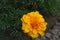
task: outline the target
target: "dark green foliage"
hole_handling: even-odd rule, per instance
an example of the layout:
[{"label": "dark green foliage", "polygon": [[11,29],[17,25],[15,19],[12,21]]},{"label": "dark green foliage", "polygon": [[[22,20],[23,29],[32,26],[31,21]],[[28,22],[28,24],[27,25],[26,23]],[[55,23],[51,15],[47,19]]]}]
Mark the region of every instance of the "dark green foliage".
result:
[{"label": "dark green foliage", "polygon": [[25,14],[31,11],[35,11],[38,10],[40,12],[42,12],[40,13],[46,16],[50,15],[51,14],[55,14],[60,13],[60,2],[59,4],[60,0],[0,0],[0,36],[2,34],[3,36],[3,34],[14,37],[16,36],[20,36],[24,34],[23,33],[21,29],[21,22],[20,18]]}]

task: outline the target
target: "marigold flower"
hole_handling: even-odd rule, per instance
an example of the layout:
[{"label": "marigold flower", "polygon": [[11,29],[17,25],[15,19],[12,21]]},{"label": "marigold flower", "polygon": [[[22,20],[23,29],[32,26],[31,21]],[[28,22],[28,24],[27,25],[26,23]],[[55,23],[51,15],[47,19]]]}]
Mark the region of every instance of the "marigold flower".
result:
[{"label": "marigold flower", "polygon": [[42,36],[44,36],[46,28],[47,22],[46,23],[42,15],[38,13],[40,12],[37,11],[33,12],[35,11],[28,13],[22,16],[24,17],[21,18],[22,24],[22,29],[24,32],[25,33],[26,33],[33,38],[35,38],[39,36],[39,34]]}]

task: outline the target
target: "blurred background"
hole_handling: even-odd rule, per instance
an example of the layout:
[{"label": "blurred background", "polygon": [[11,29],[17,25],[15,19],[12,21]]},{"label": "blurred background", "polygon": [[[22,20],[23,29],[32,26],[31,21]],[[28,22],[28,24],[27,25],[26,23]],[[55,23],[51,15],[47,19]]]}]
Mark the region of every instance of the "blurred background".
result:
[{"label": "blurred background", "polygon": [[[60,40],[60,0],[0,0],[0,40]],[[21,25],[22,27],[20,18],[25,14],[29,12],[33,11],[39,11],[40,13],[41,14],[42,14],[48,23],[46,33],[44,37],[39,36],[38,38],[34,39],[30,37],[26,34],[25,35],[21,29]]]}]

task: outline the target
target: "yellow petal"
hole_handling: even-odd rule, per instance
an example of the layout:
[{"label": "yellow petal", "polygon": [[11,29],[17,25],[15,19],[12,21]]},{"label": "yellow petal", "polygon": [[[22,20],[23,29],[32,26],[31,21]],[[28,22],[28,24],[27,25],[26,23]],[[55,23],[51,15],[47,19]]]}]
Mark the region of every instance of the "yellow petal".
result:
[{"label": "yellow petal", "polygon": [[23,24],[22,27],[22,31],[23,29],[25,34],[26,33],[30,31],[30,26],[26,24]]},{"label": "yellow petal", "polygon": [[25,28],[24,33],[27,33],[31,30],[26,29]]},{"label": "yellow petal", "polygon": [[39,17],[39,21],[40,23],[46,21],[44,19]]},{"label": "yellow petal", "polygon": [[38,33],[36,29],[34,29],[32,30],[33,34],[37,34]]},{"label": "yellow petal", "polygon": [[27,24],[23,23],[22,26],[22,30],[24,30],[24,33],[29,33],[27,32],[32,31],[32,29],[29,24]]},{"label": "yellow petal", "polygon": [[44,31],[39,31],[41,32],[37,32],[42,36],[44,36],[45,35]]},{"label": "yellow petal", "polygon": [[21,18],[22,22],[28,23],[29,25],[30,21],[29,22],[30,18],[26,15],[25,15]]},{"label": "yellow petal", "polygon": [[33,38],[37,38],[38,36],[38,34],[34,34],[33,32],[30,32],[27,34]]},{"label": "yellow petal", "polygon": [[40,31],[40,30],[45,31],[46,29],[46,27],[42,28],[43,27],[38,27],[37,30]]}]

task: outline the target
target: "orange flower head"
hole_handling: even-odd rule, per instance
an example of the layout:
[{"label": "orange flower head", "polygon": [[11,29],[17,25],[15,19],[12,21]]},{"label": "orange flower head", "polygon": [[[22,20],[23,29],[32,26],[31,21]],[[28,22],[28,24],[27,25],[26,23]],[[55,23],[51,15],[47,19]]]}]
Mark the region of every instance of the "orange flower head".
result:
[{"label": "orange flower head", "polygon": [[37,11],[33,12],[35,11],[28,13],[22,16],[24,17],[21,18],[22,24],[22,29],[24,32],[25,33],[26,33],[33,38],[37,38],[39,35],[40,34],[42,36],[44,36],[47,24],[47,21],[46,23],[42,15],[38,13],[40,12]]}]

